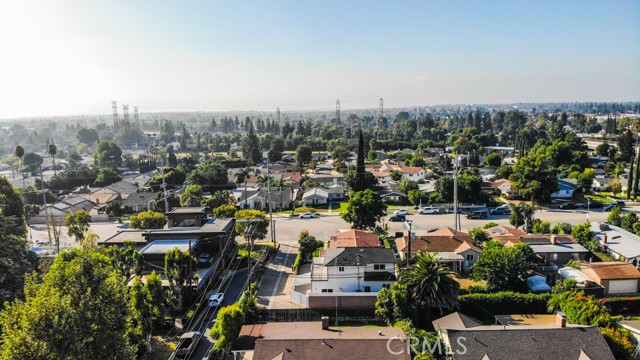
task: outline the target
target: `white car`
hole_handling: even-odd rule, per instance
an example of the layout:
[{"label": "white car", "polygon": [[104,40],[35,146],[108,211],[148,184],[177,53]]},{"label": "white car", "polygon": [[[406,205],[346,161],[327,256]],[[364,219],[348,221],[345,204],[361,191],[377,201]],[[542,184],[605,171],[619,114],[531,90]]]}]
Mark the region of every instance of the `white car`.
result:
[{"label": "white car", "polygon": [[440,209],[436,207],[424,207],[426,208],[421,208],[419,211],[420,214],[438,214],[440,213]]},{"label": "white car", "polygon": [[304,219],[315,218],[318,216],[314,213],[308,212],[309,213],[304,213],[299,216],[300,219]]},{"label": "white car", "polygon": [[394,215],[408,215],[410,214],[409,210],[405,209],[400,209],[402,210],[396,210],[394,213]]},{"label": "white car", "polygon": [[43,239],[38,239],[40,240],[35,240],[34,244],[37,246],[42,246],[48,244],[48,241],[47,241]]},{"label": "white car", "polygon": [[224,299],[224,293],[216,293],[209,296],[209,303],[210,307],[215,307],[220,306]]}]

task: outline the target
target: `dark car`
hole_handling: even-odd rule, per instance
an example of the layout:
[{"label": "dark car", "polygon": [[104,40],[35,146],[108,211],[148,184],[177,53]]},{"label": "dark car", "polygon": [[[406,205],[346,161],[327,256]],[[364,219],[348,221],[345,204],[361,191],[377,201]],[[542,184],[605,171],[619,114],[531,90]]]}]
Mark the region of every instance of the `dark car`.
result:
[{"label": "dark car", "polygon": [[564,202],[566,203],[562,203],[559,207],[561,209],[576,209],[577,207],[577,205],[575,203],[571,202]]},{"label": "dark car", "polygon": [[488,217],[488,212],[485,210],[477,210],[479,211],[474,211],[470,213],[469,212],[466,216],[467,219],[484,219]]},{"label": "dark car", "polygon": [[586,207],[592,209],[599,208],[603,208],[604,206],[604,204],[600,202],[594,202],[590,201],[586,203]]},{"label": "dark car", "polygon": [[603,208],[604,211],[608,212],[612,210],[612,209],[617,207],[619,208],[621,207],[617,204],[615,203],[611,203],[607,205]]},{"label": "dark car", "polygon": [[506,215],[510,214],[510,208],[508,207],[501,206],[491,210],[491,214],[502,215]]},{"label": "dark car", "polygon": [[620,207],[625,207],[626,205],[624,201],[619,201],[621,200],[617,201],[616,200],[615,204]]},{"label": "dark car", "polygon": [[403,215],[393,215],[389,217],[388,220],[392,222],[402,222],[406,221],[406,217]]}]

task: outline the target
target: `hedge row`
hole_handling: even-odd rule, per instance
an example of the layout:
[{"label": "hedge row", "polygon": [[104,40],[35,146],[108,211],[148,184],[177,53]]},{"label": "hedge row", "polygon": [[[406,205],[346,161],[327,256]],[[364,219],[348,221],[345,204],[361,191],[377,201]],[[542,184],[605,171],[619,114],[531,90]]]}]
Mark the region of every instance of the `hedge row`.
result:
[{"label": "hedge row", "polygon": [[600,303],[606,307],[609,311],[611,315],[623,315],[640,314],[640,297],[614,297],[608,298],[600,299]]},{"label": "hedge row", "polygon": [[459,298],[459,311],[464,314],[485,321],[494,322],[494,315],[507,314],[547,314],[547,303],[550,298],[551,294],[538,294],[505,292],[485,294],[479,293],[461,295]]}]

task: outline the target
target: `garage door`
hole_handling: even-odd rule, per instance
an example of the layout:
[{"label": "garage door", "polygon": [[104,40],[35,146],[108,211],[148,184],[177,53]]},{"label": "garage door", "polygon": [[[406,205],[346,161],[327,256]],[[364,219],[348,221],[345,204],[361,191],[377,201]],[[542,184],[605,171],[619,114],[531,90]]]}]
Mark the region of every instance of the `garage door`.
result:
[{"label": "garage door", "polygon": [[633,293],[637,292],[637,280],[619,280],[617,281],[610,281],[609,286],[609,293],[612,294],[629,293]]}]

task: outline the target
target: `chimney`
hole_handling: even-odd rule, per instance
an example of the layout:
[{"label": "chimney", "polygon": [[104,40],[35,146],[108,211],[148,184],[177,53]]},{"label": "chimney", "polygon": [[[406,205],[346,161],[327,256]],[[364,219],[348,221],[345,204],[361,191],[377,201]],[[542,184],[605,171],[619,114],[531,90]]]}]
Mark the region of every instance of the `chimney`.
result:
[{"label": "chimney", "polygon": [[559,327],[563,328],[566,327],[566,316],[562,311],[558,311],[556,315],[556,326]]},{"label": "chimney", "polygon": [[327,316],[323,316],[321,317],[322,329],[324,330],[328,330],[329,328],[329,317]]},{"label": "chimney", "polygon": [[557,238],[555,234],[552,234],[550,237],[550,241],[552,245],[556,245],[557,243]]},{"label": "chimney", "polygon": [[602,242],[603,244],[607,244],[607,236],[605,233],[602,238]]}]

